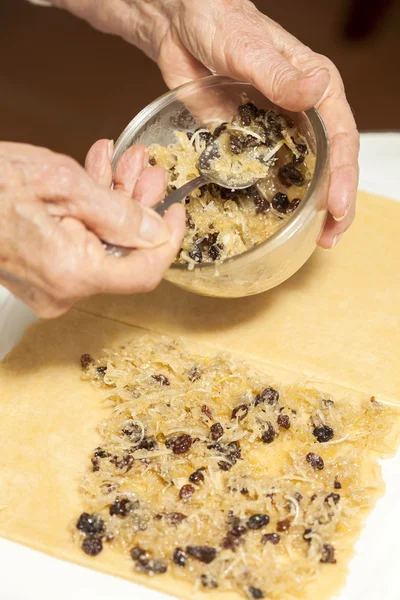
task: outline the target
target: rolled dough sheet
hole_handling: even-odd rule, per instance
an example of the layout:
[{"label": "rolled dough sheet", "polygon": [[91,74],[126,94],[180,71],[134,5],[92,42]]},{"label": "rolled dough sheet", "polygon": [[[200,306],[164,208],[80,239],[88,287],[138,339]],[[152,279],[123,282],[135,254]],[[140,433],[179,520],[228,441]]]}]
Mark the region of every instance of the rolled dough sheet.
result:
[{"label": "rolled dough sheet", "polygon": [[[194,594],[189,584],[178,582],[168,575],[151,578],[134,573],[132,561],[107,548],[96,558],[87,557],[72,541],[72,529],[77,517],[83,510],[83,500],[79,493],[79,486],[82,476],[88,468],[90,454],[101,440],[96,428],[110,411],[101,402],[102,392],[87,382],[82,382],[79,358],[85,351],[100,357],[104,348],[116,347],[145,332],[140,329],[73,310],[69,314],[55,321],[39,323],[31,327],[22,341],[0,364],[0,524],[0,536],[36,548],[54,556],[139,582],[175,596],[200,599],[220,597],[227,600],[239,600],[239,596],[233,593]],[[348,538],[348,546],[341,549],[341,564],[332,569],[326,569],[316,583],[304,590],[304,597],[308,600],[326,597],[326,590],[336,591],[343,585],[346,573],[344,556],[350,556],[355,542],[368,511],[364,511],[361,519],[354,523],[353,535]],[[280,368],[262,365],[263,370],[274,380],[286,383],[299,379],[299,373]],[[336,398],[348,397],[349,391],[329,383],[318,382],[318,389],[331,392]],[[365,465],[365,475],[371,481],[380,481],[380,468],[375,460]],[[213,354],[213,349],[194,343],[188,345],[198,353]],[[379,485],[375,491],[374,501],[383,493],[384,485]],[[356,401],[361,395],[352,391],[350,397]]]},{"label": "rolled dough sheet", "polygon": [[320,378],[374,394],[387,399],[400,399],[400,379],[397,375],[400,355],[400,235],[400,203],[361,193],[358,198],[358,213],[355,223],[335,249],[328,252],[318,249],[301,270],[281,286],[260,295],[239,299],[223,300],[197,296],[164,282],[151,294],[131,296],[100,296],[77,304],[79,309],[127,323],[174,335],[180,335],[228,349],[233,352],[240,352]]}]

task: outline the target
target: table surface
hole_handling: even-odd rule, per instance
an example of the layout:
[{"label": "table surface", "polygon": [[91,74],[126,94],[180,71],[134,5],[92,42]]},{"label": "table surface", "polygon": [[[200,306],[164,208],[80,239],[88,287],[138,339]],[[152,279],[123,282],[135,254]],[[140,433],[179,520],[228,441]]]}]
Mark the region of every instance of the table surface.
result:
[{"label": "table surface", "polygon": [[[0,600],[71,600],[107,600],[117,597],[121,600],[136,598],[143,600],[164,600],[166,596],[143,587],[55,559],[14,543],[0,539],[1,575]],[[366,133],[361,135],[360,168],[360,189],[400,201],[400,133]],[[353,599],[357,597],[374,598],[397,598],[396,585],[396,570],[387,553],[383,539],[379,540],[382,535],[381,522],[391,516],[378,504],[363,535],[364,540],[373,546],[380,541],[382,545],[382,561],[375,565],[376,570],[391,568],[384,577],[376,578],[377,589],[371,589],[371,583],[368,583],[368,589],[361,589],[360,583],[364,578],[366,585],[369,578],[363,576],[365,564],[360,564],[357,555],[352,564],[352,572],[361,573],[360,577],[350,577],[342,598]],[[33,316],[21,303],[13,301],[7,291],[0,287],[0,318],[26,323],[33,321]],[[393,508],[393,520],[397,511],[397,499],[400,492],[399,465],[393,461],[385,461],[384,471],[396,471],[390,474],[396,485],[391,484],[386,493],[386,499]]]}]

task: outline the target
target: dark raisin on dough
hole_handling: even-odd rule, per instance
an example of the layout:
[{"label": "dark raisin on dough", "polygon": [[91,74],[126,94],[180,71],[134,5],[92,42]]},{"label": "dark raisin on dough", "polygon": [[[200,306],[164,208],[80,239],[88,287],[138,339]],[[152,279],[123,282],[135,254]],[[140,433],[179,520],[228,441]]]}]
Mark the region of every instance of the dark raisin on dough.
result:
[{"label": "dark raisin on dough", "polygon": [[297,209],[301,202],[302,201],[298,198],[294,198],[290,203],[290,205],[288,209],[287,210],[288,213],[292,213]]},{"label": "dark raisin on dough", "polygon": [[107,366],[99,366],[101,367],[97,367],[96,372],[97,372],[97,376],[101,379],[103,379],[105,374],[107,370]]},{"label": "dark raisin on dough", "polygon": [[280,414],[277,419],[277,422],[280,427],[287,430],[288,429],[290,428],[290,419],[288,415],[284,414]]},{"label": "dark raisin on dough", "polygon": [[215,139],[216,139],[220,136],[222,132],[226,130],[228,123],[224,122],[215,129],[213,134]]},{"label": "dark raisin on dough", "polygon": [[94,364],[95,361],[91,355],[86,353],[87,354],[83,354],[80,358],[80,361],[82,369],[87,369],[89,365]]},{"label": "dark raisin on dough", "polygon": [[277,192],[274,196],[272,200],[272,205],[275,210],[280,213],[285,214],[286,214],[287,211],[290,205],[290,203],[287,195],[281,192]]},{"label": "dark raisin on dough", "polygon": [[170,382],[169,379],[164,375],[162,374],[152,375],[152,379],[159,383],[163,386],[170,386]]},{"label": "dark raisin on dough", "polygon": [[255,210],[256,214],[267,214],[270,209],[270,202],[264,198],[259,196],[259,197],[254,199]]},{"label": "dark raisin on dough", "polygon": [[130,550],[130,554],[133,560],[142,560],[148,558],[148,554],[145,550],[138,546],[135,547],[134,547]]},{"label": "dark raisin on dough", "polygon": [[329,544],[325,544],[322,548],[320,563],[331,564],[336,564],[335,554],[335,550],[333,546]]},{"label": "dark raisin on dough", "polygon": [[241,489],[240,492],[243,495],[248,495],[249,493],[249,492],[248,488],[245,488],[245,487]]},{"label": "dark raisin on dough", "polygon": [[312,531],[312,529],[310,528],[306,528],[304,531],[302,536],[304,541],[308,542],[306,543],[311,543]]},{"label": "dark raisin on dough", "polygon": [[90,537],[84,539],[81,546],[83,551],[88,555],[91,556],[96,556],[102,551],[103,547],[102,541],[100,538],[96,537]]},{"label": "dark raisin on dough", "polygon": [[240,445],[238,441],[234,441],[227,444],[226,455],[228,459],[235,462],[241,458],[241,449]]},{"label": "dark raisin on dough", "polygon": [[149,575],[164,574],[167,570],[167,565],[163,560],[148,558],[140,559],[137,561],[135,566],[137,571],[141,573],[145,573]]},{"label": "dark raisin on dough", "polygon": [[192,473],[189,477],[189,482],[198,485],[202,482],[204,481],[204,476],[203,472],[205,469],[203,466]]},{"label": "dark raisin on dough", "polygon": [[135,421],[131,420],[127,422],[126,422],[122,431],[123,434],[130,438],[133,443],[138,442],[142,436],[142,429]]},{"label": "dark raisin on dough", "polygon": [[193,250],[188,253],[190,258],[199,264],[202,263],[203,259],[203,255],[201,249],[196,246],[194,246]]},{"label": "dark raisin on dough", "polygon": [[261,544],[272,543],[273,545],[277,545],[280,541],[281,537],[279,534],[275,533],[270,533],[268,534],[264,534],[261,539]]},{"label": "dark raisin on dough", "polygon": [[109,512],[111,516],[115,516],[113,515],[124,517],[126,516],[138,508],[139,508],[139,501],[137,500],[132,501],[126,498],[121,498],[121,499],[117,497],[113,503],[110,507]]},{"label": "dark raisin on dough", "polygon": [[195,224],[192,219],[191,215],[187,212],[186,213],[186,227],[189,229],[195,229]]},{"label": "dark raisin on dough", "polygon": [[306,455],[306,459],[308,463],[312,466],[313,469],[318,470],[323,470],[324,468],[324,462],[322,458],[318,454],[311,452]]},{"label": "dark raisin on dough", "polygon": [[257,530],[269,524],[270,519],[268,515],[262,514],[254,514],[249,518],[247,522],[247,526],[248,528],[253,530]]},{"label": "dark raisin on dough", "polygon": [[298,186],[302,186],[304,183],[304,178],[300,170],[295,167],[291,162],[280,167],[278,171],[278,176],[281,183],[286,187],[290,187],[293,185]]},{"label": "dark raisin on dough", "polygon": [[212,440],[216,441],[222,437],[224,432],[223,426],[219,423],[216,423],[211,426],[210,431],[210,435]]},{"label": "dark raisin on dough", "polygon": [[341,498],[341,497],[339,494],[335,493],[329,493],[331,494],[327,495],[324,501],[326,502],[324,503],[330,504],[331,502],[331,501],[336,505],[338,504]]},{"label": "dark raisin on dough", "polygon": [[80,516],[77,522],[76,527],[77,529],[86,535],[90,536],[99,535],[103,534],[105,529],[104,525],[104,521],[101,516],[94,514],[90,514],[84,511]]},{"label": "dark raisin on dough", "polygon": [[214,547],[206,546],[187,546],[186,551],[188,555],[204,563],[208,564],[212,562],[216,558],[217,552]]},{"label": "dark raisin on dough", "polygon": [[142,449],[143,450],[152,451],[156,449],[158,445],[156,440],[154,438],[148,437],[144,437],[138,445],[136,449],[140,450]]},{"label": "dark raisin on dough", "polygon": [[186,484],[180,489],[179,494],[179,499],[183,501],[187,501],[195,492],[195,488],[190,484]]},{"label": "dark raisin on dough", "polygon": [[193,440],[191,436],[187,434],[183,434],[174,439],[173,443],[172,444],[172,450],[174,454],[181,454],[185,453],[190,449],[193,442]]},{"label": "dark raisin on dough", "polygon": [[217,580],[211,575],[209,574],[201,574],[200,579],[201,583],[203,587],[213,588],[217,588],[218,586]]},{"label": "dark raisin on dough", "polygon": [[258,394],[255,398],[254,402],[255,406],[256,406],[262,403],[266,403],[269,405],[276,405],[279,400],[279,392],[271,387],[267,387]]},{"label": "dark raisin on dough", "polygon": [[249,407],[245,404],[242,404],[233,409],[231,416],[232,420],[237,418],[239,422],[241,421],[247,416]]},{"label": "dark raisin on dough", "polygon": [[159,513],[155,515],[154,519],[158,521],[164,520],[165,521],[170,525],[172,525],[176,526],[183,522],[187,517],[185,514],[178,512],[173,512],[169,513]]},{"label": "dark raisin on dough", "polygon": [[237,155],[243,152],[244,148],[244,138],[242,135],[230,134],[229,143],[229,145],[231,152]]},{"label": "dark raisin on dough", "polygon": [[246,533],[247,532],[247,528],[239,522],[234,524],[231,528],[228,535],[232,535],[234,537],[240,537]]},{"label": "dark raisin on dough", "polygon": [[155,166],[157,165],[157,161],[156,161],[155,157],[151,156],[149,158],[149,163],[151,166]]},{"label": "dark raisin on dough", "polygon": [[334,489],[340,489],[342,488],[342,484],[336,479],[338,478],[335,478],[334,485]]},{"label": "dark raisin on dough", "polygon": [[233,463],[225,461],[220,461],[219,460],[218,465],[223,471],[228,471],[233,467]]},{"label": "dark raisin on dough", "polygon": [[277,435],[272,423],[268,422],[267,423],[267,427],[266,431],[264,431],[261,437],[262,442],[265,443],[272,443]]},{"label": "dark raisin on dough", "polygon": [[224,246],[220,243],[216,243],[210,247],[209,252],[208,250],[209,258],[213,261],[215,261],[219,259],[224,248]]},{"label": "dark raisin on dough", "polygon": [[[197,365],[193,365],[189,371],[188,374],[188,378],[190,382],[194,382],[198,380],[202,376],[202,372],[201,368]],[[202,412],[204,412],[203,407],[202,408]]]},{"label": "dark raisin on dough", "polygon": [[254,599],[255,600],[259,600],[264,598],[264,592],[260,589],[252,586],[248,588],[248,589],[250,597]]},{"label": "dark raisin on dough", "polygon": [[288,519],[284,519],[284,520],[278,522],[276,527],[278,532],[283,533],[281,532],[286,532],[290,529],[291,523],[292,522]]},{"label": "dark raisin on dough", "polygon": [[109,461],[116,467],[116,468],[122,470],[126,473],[132,468],[134,463],[134,459],[131,455],[127,454],[126,454],[121,457],[115,456]]},{"label": "dark raisin on dough", "polygon": [[242,542],[242,541],[239,537],[235,537],[229,534],[222,540],[221,545],[221,547],[232,551],[235,552],[237,548]]},{"label": "dark raisin on dough", "polygon": [[177,565],[181,567],[186,567],[187,557],[185,551],[178,547],[174,550],[173,555],[173,562]]},{"label": "dark raisin on dough", "polygon": [[246,127],[250,125],[253,119],[254,119],[258,116],[259,112],[256,106],[253,103],[249,102],[238,107],[238,111],[241,124]]},{"label": "dark raisin on dough", "polygon": [[326,425],[320,425],[316,427],[315,427],[312,432],[317,441],[321,443],[325,443],[329,441],[333,438],[334,434],[334,432],[332,428]]}]

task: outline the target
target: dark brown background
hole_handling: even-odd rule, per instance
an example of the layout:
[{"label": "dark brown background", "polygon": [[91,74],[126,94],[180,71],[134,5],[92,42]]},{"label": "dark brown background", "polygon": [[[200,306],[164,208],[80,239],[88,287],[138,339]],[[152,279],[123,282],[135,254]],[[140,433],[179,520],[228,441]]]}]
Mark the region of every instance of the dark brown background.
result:
[{"label": "dark brown background", "polygon": [[[82,22],[59,10],[34,7],[21,0],[0,0],[0,139],[22,141],[47,146],[72,155],[82,160],[89,145],[101,136],[116,138],[124,127],[141,108],[165,90],[157,67],[137,50],[118,38],[98,33]],[[314,49],[329,56],[341,70],[348,96],[361,130],[384,129],[400,129],[400,77],[399,70],[400,48],[400,3],[395,0],[311,0],[276,2],[257,0],[257,6]],[[350,6],[355,7],[354,19],[348,20]],[[373,13],[380,7],[382,15]]]}]

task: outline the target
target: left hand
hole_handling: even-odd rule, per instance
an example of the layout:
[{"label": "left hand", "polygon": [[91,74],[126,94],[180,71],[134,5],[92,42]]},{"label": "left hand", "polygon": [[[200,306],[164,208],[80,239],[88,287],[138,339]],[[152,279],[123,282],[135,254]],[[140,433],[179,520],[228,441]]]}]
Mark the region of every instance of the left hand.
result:
[{"label": "left hand", "polygon": [[312,51],[271,19],[257,10],[251,0],[151,0],[52,0],[55,5],[64,7],[87,20],[101,30],[120,35],[141,48],[158,63],[168,86],[175,87],[191,80],[215,73],[250,82],[275,104],[296,112],[316,106],[326,123],[331,145],[330,182],[328,204],[330,215],[318,245],[324,248],[331,248],[352,223],[355,215],[355,204],[358,181],[358,164],[359,136],[351,109],[346,99],[343,83],[337,68],[329,59]]}]

